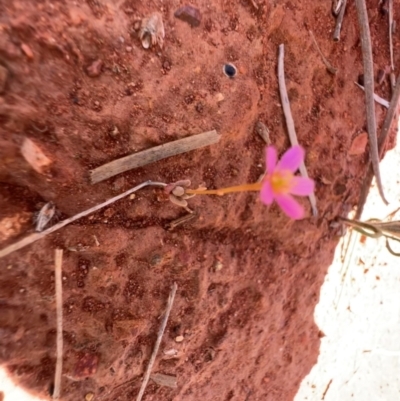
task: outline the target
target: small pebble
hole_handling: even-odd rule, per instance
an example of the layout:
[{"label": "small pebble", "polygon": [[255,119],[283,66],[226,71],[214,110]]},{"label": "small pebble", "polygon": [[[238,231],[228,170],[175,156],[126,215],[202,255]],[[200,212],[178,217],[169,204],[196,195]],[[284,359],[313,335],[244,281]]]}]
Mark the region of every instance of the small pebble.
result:
[{"label": "small pebble", "polygon": [[21,43],[21,49],[24,53],[29,59],[33,59],[34,57],[34,55],[31,49],[27,44],[23,43],[22,45]]},{"label": "small pebble", "polygon": [[224,95],[221,93],[217,93],[217,96],[216,94],[215,98],[218,103],[224,100]]},{"label": "small pebble", "polygon": [[175,339],[176,342],[179,343],[183,342],[184,338],[181,334],[179,337],[178,335]]},{"label": "small pebble", "polygon": [[136,195],[135,194],[131,194],[129,197],[130,200],[134,200],[136,197]]},{"label": "small pebble", "polygon": [[201,19],[201,15],[200,11],[196,8],[190,5],[186,5],[182,7],[175,11],[174,16],[179,19],[180,19],[188,23],[193,27],[196,27],[200,25]]},{"label": "small pebble", "polygon": [[214,265],[214,271],[217,272],[222,270],[223,268],[223,264],[219,261],[217,261]]},{"label": "small pebble", "polygon": [[126,49],[127,52],[131,52],[132,51],[132,47],[131,46],[127,46]]},{"label": "small pebble", "polygon": [[99,59],[95,61],[86,69],[88,76],[93,77],[97,77],[101,74],[103,65],[103,61]]},{"label": "small pebble", "polygon": [[92,401],[94,397],[94,393],[89,392],[89,394],[88,392],[85,396],[85,401]]}]

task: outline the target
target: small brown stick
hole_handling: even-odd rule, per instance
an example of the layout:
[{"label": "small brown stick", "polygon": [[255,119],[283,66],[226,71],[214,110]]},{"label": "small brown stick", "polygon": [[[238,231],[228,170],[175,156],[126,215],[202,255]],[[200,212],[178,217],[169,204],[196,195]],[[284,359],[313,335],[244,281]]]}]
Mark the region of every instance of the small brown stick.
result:
[{"label": "small brown stick", "polygon": [[176,293],[177,289],[177,285],[175,282],[173,285],[168,299],[166,311],[161,323],[158,333],[156,342],[148,364],[140,390],[138,395],[135,401],[141,401],[148,382],[150,378],[152,368],[154,364],[161,342],[168,320],[172,307]]},{"label": "small brown stick", "polygon": [[322,400],[324,400],[326,395],[333,380],[332,378],[328,383],[324,392],[322,395],[321,401]]},{"label": "small brown stick", "polygon": [[[298,145],[298,141],[295,129],[293,118],[291,112],[285,81],[284,70],[284,46],[282,43],[279,47],[278,68],[278,79],[280,95],[288,132],[290,141],[292,146]],[[316,198],[314,192],[309,195],[309,197],[314,217],[318,216],[318,212],[316,202]],[[299,168],[300,172],[302,176],[308,178],[307,170],[303,161]]]},{"label": "small brown stick", "polygon": [[336,24],[333,36],[333,40],[336,41],[336,42],[340,40],[340,36],[341,30],[342,25],[345,12],[347,3],[347,0],[343,0],[343,2],[341,6],[341,8],[336,20]]},{"label": "small brown stick", "polygon": [[63,353],[63,321],[62,298],[62,267],[63,249],[55,249],[55,278],[56,300],[57,322],[57,354],[55,375],[54,386],[53,399],[59,399],[61,391],[61,377],[62,373]]},{"label": "small brown stick", "polygon": [[370,148],[370,156],[379,192],[382,199],[385,204],[388,204],[384,194],[380,173],[379,162],[380,160],[378,151],[375,113],[374,94],[374,86],[373,63],[369,24],[367,10],[365,0],[355,0],[356,5],[360,30],[364,72],[364,81],[366,104],[367,124]]},{"label": "small brown stick", "polygon": [[323,62],[325,65],[328,71],[329,72],[334,75],[337,73],[337,69],[333,67],[330,63],[325,57],[320,49],[320,48],[318,44],[312,31],[310,30],[309,29],[309,33],[317,50],[321,57]]},{"label": "small brown stick", "polygon": [[[382,98],[376,94],[374,92],[373,96],[375,101],[376,102],[383,106],[387,108],[389,108],[389,101],[386,101],[388,100]],[[365,91],[365,88],[363,86],[356,82],[354,82],[358,87],[364,91]]]},{"label": "small brown stick", "polygon": [[390,54],[391,66],[393,72],[394,70],[394,66],[393,47],[393,0],[389,0],[389,40]]},{"label": "small brown stick", "polygon": [[[400,95],[400,76],[396,83],[395,89],[390,103],[389,108],[384,121],[379,139],[378,145],[379,149],[379,156],[383,157],[386,141],[396,113],[397,109],[399,105]],[[360,220],[369,191],[372,181],[374,175],[373,170],[371,166],[371,162],[369,162],[366,175],[363,184],[361,188],[357,209],[354,219]]]},{"label": "small brown stick", "polygon": [[188,137],[158,146],[136,153],[121,158],[108,163],[90,171],[91,177],[91,182],[94,184],[126,171],[136,168],[176,155],[184,153],[216,143],[220,140],[220,136],[216,130],[211,131]]},{"label": "small brown stick", "polygon": [[165,187],[167,184],[159,182],[154,182],[149,180],[133,188],[102,203],[80,213],[76,215],[64,220],[53,226],[48,229],[41,232],[32,234],[15,243],[10,245],[7,247],[0,250],[0,258],[1,258],[34,242],[81,218],[93,213],[125,197],[137,191],[138,190],[147,186],[154,186]]}]

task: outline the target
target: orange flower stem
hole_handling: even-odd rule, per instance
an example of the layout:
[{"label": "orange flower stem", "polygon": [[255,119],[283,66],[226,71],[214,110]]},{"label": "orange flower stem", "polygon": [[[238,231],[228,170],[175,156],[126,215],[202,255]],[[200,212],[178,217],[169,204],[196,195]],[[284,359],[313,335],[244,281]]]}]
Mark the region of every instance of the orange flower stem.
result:
[{"label": "orange flower stem", "polygon": [[244,184],[237,186],[235,186],[224,188],[213,190],[191,189],[187,189],[185,192],[188,194],[203,195],[217,195],[221,196],[228,193],[239,192],[256,191],[260,191],[262,185],[261,181],[256,183],[248,184]]}]

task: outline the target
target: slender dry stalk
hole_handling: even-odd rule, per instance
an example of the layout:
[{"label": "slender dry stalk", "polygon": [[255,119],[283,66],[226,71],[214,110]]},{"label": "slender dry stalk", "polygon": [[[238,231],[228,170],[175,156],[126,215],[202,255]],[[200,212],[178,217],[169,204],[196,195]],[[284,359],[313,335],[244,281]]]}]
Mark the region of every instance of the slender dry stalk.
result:
[{"label": "slender dry stalk", "polygon": [[104,202],[78,214],[62,221],[46,230],[39,233],[35,233],[30,235],[15,243],[10,245],[7,247],[0,250],[0,258],[1,258],[13,252],[33,243],[42,238],[79,219],[95,212],[127,196],[146,186],[156,186],[165,187],[166,185],[165,183],[155,182],[149,180],[133,188]]},{"label": "slender dry stalk", "polygon": [[[379,138],[378,146],[379,150],[379,156],[382,157],[385,149],[385,144],[397,110],[399,105],[400,97],[400,76],[396,83],[395,89],[392,98],[390,102],[388,111],[385,118]],[[374,174],[373,169],[370,162],[369,162],[366,175],[361,189],[356,213],[354,218],[357,220],[360,220],[368,194],[372,181]]]},{"label": "slender dry stalk", "polygon": [[62,373],[63,353],[63,322],[62,299],[62,267],[63,249],[55,249],[55,278],[56,300],[57,322],[57,347],[56,356],[57,354],[54,386],[53,399],[59,399],[61,391],[61,377]]},{"label": "slender dry stalk", "polygon": [[389,40],[390,54],[391,66],[393,72],[394,70],[394,65],[393,46],[393,0],[389,0]]},{"label": "slender dry stalk", "polygon": [[[376,102],[385,107],[385,108],[389,108],[389,101],[386,101],[388,100],[382,98],[378,95],[374,93],[374,98],[375,102]],[[365,91],[365,88],[363,86],[356,82],[354,82],[358,87],[364,91]]]},{"label": "slender dry stalk", "polygon": [[[285,82],[284,67],[284,46],[282,43],[279,47],[278,68],[278,79],[281,101],[286,121],[286,123],[290,141],[292,146],[298,145],[298,141],[295,129],[294,122],[291,111]],[[318,216],[318,212],[317,207],[315,194],[313,192],[308,196],[310,201],[314,217]],[[303,161],[299,169],[302,176],[308,178],[307,170]]]},{"label": "slender dry stalk", "polygon": [[333,67],[331,63],[327,60],[320,49],[320,48],[312,31],[310,30],[309,29],[309,33],[318,52],[322,59],[322,60],[326,67],[329,72],[334,75],[337,73],[337,69]]},{"label": "slender dry stalk", "polygon": [[377,139],[375,111],[374,96],[374,86],[373,63],[371,42],[368,15],[365,0],[355,0],[356,5],[360,30],[362,50],[364,74],[364,84],[365,92],[366,110],[367,124],[370,148],[370,157],[380,196],[385,204],[388,204],[384,194],[379,165],[380,160],[379,157]]},{"label": "slender dry stalk", "polygon": [[177,289],[177,285],[175,282],[173,285],[168,299],[166,311],[161,323],[158,333],[156,342],[147,367],[139,393],[135,401],[141,401],[142,398],[147,385],[150,378],[152,368],[154,364],[161,342],[168,320],[173,304]]},{"label": "slender dry stalk", "polygon": [[347,4],[347,0],[344,0],[339,13],[336,20],[336,24],[333,36],[333,40],[337,42],[338,41],[340,40],[341,27],[342,27],[343,20]]}]

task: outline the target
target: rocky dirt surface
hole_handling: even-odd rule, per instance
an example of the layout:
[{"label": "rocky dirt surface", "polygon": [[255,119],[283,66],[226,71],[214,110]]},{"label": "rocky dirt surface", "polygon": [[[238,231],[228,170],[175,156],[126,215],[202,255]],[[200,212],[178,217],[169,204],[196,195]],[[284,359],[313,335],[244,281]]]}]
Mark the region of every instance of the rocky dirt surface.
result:
[{"label": "rocky dirt surface", "polygon": [[[282,153],[289,145],[277,85],[277,49],[284,42],[286,83],[300,143],[306,148],[309,175],[315,179],[320,217],[291,222],[276,206],[265,208],[254,193],[192,198],[189,202],[198,217],[170,231],[167,224],[187,213],[169,202],[160,189],[142,189],[134,199],[127,198],[0,260],[0,361],[17,383],[36,395],[49,398],[54,384],[56,321],[54,286],[54,248],[63,248],[64,335],[63,400],[78,400],[93,392],[95,401],[128,400],[135,399],[153,347],[172,282],[178,283],[178,292],[154,371],[177,376],[177,390],[149,383],[144,400],[292,400],[302,380],[317,360],[320,335],[312,317],[326,271],[339,238],[329,224],[338,215],[348,212],[356,203],[368,156],[367,143],[359,138],[365,131],[364,94],[353,84],[362,72],[361,53],[356,12],[353,1],[348,6],[340,43],[332,42],[334,23],[329,2],[301,1],[210,2],[199,0],[192,4],[201,11],[201,25],[194,27],[173,15],[184,3],[97,0],[75,1],[1,0],[0,5],[0,242],[2,248],[33,231],[32,217],[48,200],[55,203],[59,219],[69,217],[149,179],[167,182],[190,178],[194,188],[204,183],[209,189],[255,181],[264,170],[264,144],[253,128],[259,120],[268,125],[272,141]],[[215,128],[222,136],[218,144],[149,165],[91,186],[88,170],[128,154]],[[387,16],[380,14],[377,1],[368,1],[376,75],[389,64]],[[164,47],[144,50],[136,32],[142,18],[160,11],[165,25]],[[312,29],[325,56],[339,71],[335,76],[328,73],[314,47],[307,29]],[[28,137],[42,157],[27,161],[20,150]],[[226,62],[235,63],[239,73],[232,80],[221,71]],[[375,90],[381,97],[390,98],[388,79]],[[395,63],[399,64],[399,36],[394,38]],[[381,124],[385,110],[377,105],[377,120]],[[178,350],[173,359],[165,351]],[[400,4],[395,4],[395,15],[400,15]]]}]

